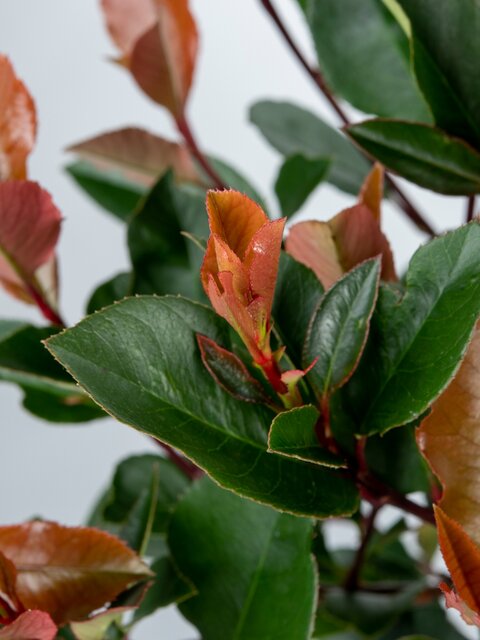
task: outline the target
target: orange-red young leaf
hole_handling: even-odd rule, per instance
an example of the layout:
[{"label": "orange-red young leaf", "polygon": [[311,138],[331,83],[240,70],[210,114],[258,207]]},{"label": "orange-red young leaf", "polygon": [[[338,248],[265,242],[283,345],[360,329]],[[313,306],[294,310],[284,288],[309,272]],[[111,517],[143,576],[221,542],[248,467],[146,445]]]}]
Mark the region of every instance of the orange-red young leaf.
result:
[{"label": "orange-red young leaf", "polygon": [[202,183],[201,177],[187,148],[183,145],[172,142],[141,129],[132,127],[109,132],[70,146],[68,150],[73,152],[92,163],[97,169],[114,171],[128,181],[151,187],[161,174],[170,168],[174,171],[176,179],[180,182],[187,182]]},{"label": "orange-red young leaf", "polygon": [[50,616],[46,612],[35,610],[23,612],[13,623],[0,629],[0,640],[53,640],[56,636],[57,632],[57,628]]},{"label": "orange-red young leaf", "polygon": [[393,281],[397,279],[394,266],[393,257],[388,241],[380,228],[380,211],[383,194],[383,168],[377,163],[364,182],[359,197],[359,203],[352,207],[344,210],[327,222],[313,221],[301,222],[291,228],[285,243],[287,251],[297,260],[313,270],[325,288],[329,288],[345,273],[357,265],[378,255],[382,255],[382,267],[381,278],[386,281]]},{"label": "orange-red young leaf", "polygon": [[28,284],[32,282],[37,269],[52,259],[60,231],[61,215],[48,192],[35,183],[28,181],[6,181],[0,183],[0,282],[5,288],[18,297],[28,300]]},{"label": "orange-red young leaf", "polygon": [[480,546],[480,327],[477,326],[465,357],[457,374],[448,387],[434,404],[431,412],[421,425],[417,431],[417,439],[420,449],[441,482],[444,490],[440,505],[445,513],[459,523],[472,538]]},{"label": "orange-red young leaf", "polygon": [[123,55],[124,60],[128,60],[136,41],[151,27],[157,22],[157,14],[154,0],[101,0],[101,5],[103,10],[107,28],[112,39]]},{"label": "orange-red young leaf", "polygon": [[359,204],[365,205],[373,214],[379,224],[381,220],[381,206],[384,193],[384,169],[382,165],[378,163],[375,163],[373,168],[368,175],[363,184],[359,196]]},{"label": "orange-red young leaf", "polygon": [[25,179],[27,174],[26,164],[28,156],[32,150],[35,143],[37,125],[35,104],[30,94],[23,83],[16,77],[13,67],[6,56],[0,54],[0,180],[15,179]]},{"label": "orange-red young leaf", "polygon": [[149,569],[132,550],[114,536],[92,528],[62,526],[55,523],[35,521],[20,525],[0,527],[0,550],[17,568],[16,592],[24,607],[48,612],[58,625],[81,618],[110,601],[126,588],[152,575]]},{"label": "orange-red young leaf", "polygon": [[456,590],[459,596],[473,612],[480,613],[480,549],[462,527],[445,513],[441,508],[436,507],[435,512],[440,548],[444,559],[453,581]]},{"label": "orange-red young leaf", "polygon": [[166,107],[177,120],[182,117],[193,79],[198,47],[198,35],[196,25],[189,8],[188,0],[144,0],[135,4],[132,0],[103,0],[103,5],[110,33],[122,52],[122,61],[130,70],[136,81],[145,93],[156,102]]},{"label": "orange-red young leaf", "polygon": [[207,209],[211,233],[201,271],[202,282],[215,310],[230,323],[241,336],[255,361],[259,364],[272,357],[269,345],[270,318],[285,220],[269,221],[261,207],[240,192],[231,191],[209,191],[207,195]]}]

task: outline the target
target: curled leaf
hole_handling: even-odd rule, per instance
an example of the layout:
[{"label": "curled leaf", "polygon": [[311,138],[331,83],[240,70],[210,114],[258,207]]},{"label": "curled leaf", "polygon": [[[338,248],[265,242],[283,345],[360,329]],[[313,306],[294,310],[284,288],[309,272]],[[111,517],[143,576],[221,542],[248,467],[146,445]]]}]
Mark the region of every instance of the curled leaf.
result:
[{"label": "curled leaf", "polygon": [[33,283],[37,269],[53,259],[55,246],[60,233],[61,215],[54,203],[50,194],[36,183],[28,181],[5,181],[0,184],[0,283],[16,297],[26,300],[30,298],[30,287]]},{"label": "curled leaf", "polygon": [[35,611],[27,611],[23,613],[12,623],[0,630],[0,640],[54,640],[57,633],[57,628],[48,613],[41,611],[33,610]]},{"label": "curled leaf", "polygon": [[8,58],[0,54],[0,180],[15,179],[25,179],[27,174],[26,164],[28,156],[34,147],[36,136],[37,125],[35,104],[30,94],[22,81],[18,79]]},{"label": "curled leaf", "polygon": [[116,537],[92,528],[62,526],[52,522],[33,521],[25,524],[0,527],[0,550],[15,566],[17,571],[16,592],[24,607],[48,612],[58,625],[83,617],[111,600],[127,587],[152,575],[148,568],[137,555]]}]

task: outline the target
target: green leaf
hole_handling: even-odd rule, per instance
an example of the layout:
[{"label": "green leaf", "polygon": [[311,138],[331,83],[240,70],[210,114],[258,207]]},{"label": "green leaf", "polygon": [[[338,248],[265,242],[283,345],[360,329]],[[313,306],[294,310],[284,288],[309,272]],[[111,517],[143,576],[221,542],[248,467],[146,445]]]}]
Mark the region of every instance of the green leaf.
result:
[{"label": "green leaf", "polygon": [[96,288],[87,304],[87,315],[91,314],[122,299],[131,293],[132,278],[132,274],[128,273],[120,273],[100,285]]},{"label": "green leaf", "polygon": [[313,271],[298,262],[282,250],[280,257],[279,267],[272,313],[275,320],[274,328],[280,335],[282,344],[287,347],[287,355],[295,362],[296,368],[300,368],[302,360],[302,351],[308,327],[312,317],[313,313],[324,293],[323,287]]},{"label": "green leaf", "polygon": [[287,158],[282,166],[275,185],[275,189],[281,208],[283,215],[289,217],[296,213],[302,206],[309,196],[322,181],[326,178],[330,165],[330,160],[323,158],[308,158],[300,154],[296,154]]},{"label": "green leaf", "polygon": [[450,623],[444,611],[436,600],[426,604],[416,605],[402,614],[397,623],[387,632],[381,636],[381,640],[398,640],[398,638],[416,634],[420,634],[429,638],[445,640],[465,640],[465,636],[458,632]]},{"label": "green leaf", "polygon": [[228,325],[207,308],[181,298],[139,297],[123,301],[82,321],[79,325],[51,339],[47,346],[97,402],[118,419],[181,450],[222,485],[243,495],[294,513],[320,516],[354,512],[357,507],[358,495],[354,485],[335,471],[267,453],[267,434],[273,413],[266,408],[237,401],[219,387],[204,368],[195,338],[197,332],[230,349]]},{"label": "green leaf", "polygon": [[269,435],[269,451],[290,457],[308,461],[329,467],[341,467],[346,465],[342,459],[320,445],[315,430],[316,424],[320,416],[319,412],[313,405],[306,405],[278,414],[272,423]]},{"label": "green leaf", "polygon": [[470,195],[480,192],[480,154],[462,140],[450,136],[438,129],[424,125],[395,120],[376,119],[365,121],[347,128],[349,135],[363,148],[387,167],[407,179],[419,185],[437,192],[449,195]]},{"label": "green leaf", "polygon": [[307,376],[318,396],[324,397],[344,384],[356,368],[367,339],[371,316],[376,302],[380,271],[380,260],[376,258],[364,262],[341,278],[322,298],[313,316],[306,338],[304,350],[304,366],[308,366],[318,358],[316,363]]},{"label": "green leaf", "polygon": [[46,350],[41,341],[58,332],[58,327],[39,328],[20,322],[5,320],[0,320],[0,380],[16,384],[26,393],[22,405],[33,414],[47,421],[61,423],[89,421],[104,416],[104,412],[91,402],[87,395],[76,385],[74,381]]},{"label": "green leaf", "polygon": [[203,640],[243,640],[292,639],[305,640],[309,637],[316,601],[317,581],[310,551],[312,528],[311,521],[279,513],[224,491],[205,478],[195,484],[178,506],[171,523],[169,537],[171,548],[181,571],[190,578],[198,589],[198,595],[180,605],[181,612],[200,630]]},{"label": "green leaf", "polygon": [[375,436],[368,439],[366,444],[365,453],[368,467],[375,475],[390,487],[404,494],[420,491],[428,492],[430,487],[429,476],[426,463],[419,450],[415,440],[415,426],[411,425],[400,429],[395,429],[381,436]]},{"label": "green leaf", "polygon": [[396,426],[407,424],[419,417],[445,388],[455,373],[464,355],[480,311],[480,263],[478,256],[480,241],[480,223],[474,222],[434,240],[418,250],[411,261],[406,278],[406,286],[404,295],[385,286],[381,288],[376,310],[373,317],[369,343],[360,365],[349,386],[352,396],[350,401],[352,412],[356,417],[359,434],[383,433]]},{"label": "green leaf", "polygon": [[480,26],[480,7],[478,3],[470,0],[458,0],[454,2],[447,0],[397,0],[410,20],[414,36],[414,52],[415,70],[422,89],[431,107],[438,125],[453,134],[463,137],[478,146],[480,142],[480,80],[474,61],[480,58],[480,44],[478,38]]},{"label": "green leaf", "polygon": [[381,0],[308,0],[306,12],[316,48],[319,62],[328,86],[337,94],[344,98],[361,111],[385,117],[400,118],[431,123],[431,116],[410,69],[408,37]]},{"label": "green leaf", "polygon": [[[128,244],[134,272],[132,288],[135,293],[146,294],[154,294],[178,293],[195,298],[202,297],[198,265],[198,259],[193,266],[190,259],[192,250],[201,253],[181,234],[182,230],[195,232],[198,222],[193,230],[185,226],[180,216],[180,201],[178,197],[179,191],[174,187],[172,175],[168,173],[155,185],[131,221],[128,230]],[[203,227],[206,233],[206,221],[205,206],[202,200],[200,216],[204,221]]]},{"label": "green leaf", "polygon": [[311,112],[289,103],[265,101],[254,104],[250,111],[250,121],[258,127],[269,143],[283,155],[287,157],[299,154],[308,159],[330,159],[330,168],[325,179],[342,190],[356,195],[360,189],[370,169],[371,165],[357,150],[346,137],[325,123]]},{"label": "green leaf", "polygon": [[96,202],[107,211],[124,222],[129,219],[142,199],[148,191],[147,187],[128,181],[114,170],[105,168],[98,168],[88,161],[80,160],[67,166],[66,170],[80,187]]}]

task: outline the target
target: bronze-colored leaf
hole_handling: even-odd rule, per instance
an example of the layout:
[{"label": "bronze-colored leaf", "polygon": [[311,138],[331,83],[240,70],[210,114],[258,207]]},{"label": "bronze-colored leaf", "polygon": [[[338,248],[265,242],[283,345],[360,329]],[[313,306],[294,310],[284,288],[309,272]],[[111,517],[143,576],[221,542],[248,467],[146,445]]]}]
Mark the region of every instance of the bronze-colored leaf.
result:
[{"label": "bronze-colored leaf", "polygon": [[461,525],[479,546],[480,544],[480,327],[477,326],[466,355],[457,374],[448,387],[433,405],[432,410],[417,431],[417,441],[423,454],[443,485],[443,495],[439,504],[446,514]]},{"label": "bronze-colored leaf", "polygon": [[24,524],[0,527],[0,551],[15,565],[17,572],[16,591],[24,607],[48,612],[58,625],[76,619],[80,619],[114,598],[127,587],[152,575],[148,568],[135,553],[116,537],[92,528],[62,526],[52,522],[35,521]]},{"label": "bronze-colored leaf", "polygon": [[25,179],[27,175],[26,161],[35,144],[37,125],[35,104],[30,94],[22,81],[18,79],[8,58],[0,54],[0,180],[15,179]]},{"label": "bronze-colored leaf", "polygon": [[0,640],[53,640],[57,633],[57,628],[50,616],[46,612],[34,610],[35,611],[27,611],[23,613],[13,622],[0,630]]}]

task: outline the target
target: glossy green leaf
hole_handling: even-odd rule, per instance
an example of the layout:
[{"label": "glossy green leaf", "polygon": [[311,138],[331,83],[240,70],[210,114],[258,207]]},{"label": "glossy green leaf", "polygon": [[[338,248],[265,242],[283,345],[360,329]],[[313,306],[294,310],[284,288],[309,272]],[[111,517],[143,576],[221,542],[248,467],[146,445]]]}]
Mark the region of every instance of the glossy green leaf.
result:
[{"label": "glossy green leaf", "polygon": [[327,449],[320,445],[315,428],[320,415],[318,410],[313,405],[306,405],[278,414],[272,423],[269,435],[269,450],[275,453],[331,467],[340,467],[346,464],[340,457],[333,454]]},{"label": "glossy green leaf", "polygon": [[272,414],[267,408],[237,401],[219,387],[204,368],[194,334],[201,333],[229,349],[228,326],[209,309],[181,298],[138,297],[126,300],[92,316],[48,342],[48,347],[96,401],[115,417],[133,427],[156,437],[181,450],[222,485],[243,495],[294,513],[319,516],[356,511],[358,496],[353,484],[332,470],[267,453],[267,436]]},{"label": "glossy green leaf", "polygon": [[283,215],[289,217],[296,213],[302,206],[310,195],[315,189],[327,176],[330,166],[330,160],[323,158],[308,158],[300,154],[296,154],[287,158],[281,168],[275,185],[275,189],[281,208]]},{"label": "glossy green leaf", "polygon": [[305,367],[318,359],[308,375],[310,382],[319,396],[326,397],[330,392],[344,384],[356,368],[367,338],[371,317],[377,297],[380,271],[380,260],[376,258],[364,262],[348,273],[329,289],[320,302],[312,318],[306,338],[303,357]]},{"label": "glossy green leaf", "polygon": [[282,250],[280,258],[279,269],[272,312],[274,319],[274,330],[280,334],[282,344],[287,347],[287,353],[297,368],[301,368],[302,351],[308,327],[315,309],[324,293],[323,287],[313,271],[298,262]]},{"label": "glossy green leaf", "polygon": [[479,59],[480,49],[478,34],[480,27],[480,7],[477,2],[470,0],[397,0],[410,20],[414,36],[414,53],[415,69],[421,88],[430,104],[438,125],[453,134],[467,139],[478,147],[480,142],[480,80],[474,61]]},{"label": "glossy green leaf", "polygon": [[370,154],[391,170],[419,185],[437,192],[449,195],[468,195],[480,192],[480,154],[462,140],[450,136],[438,129],[424,125],[402,121],[375,119],[350,126],[347,130],[350,136]]},{"label": "glossy green leaf", "polygon": [[97,287],[90,298],[87,304],[87,314],[91,314],[122,299],[131,293],[132,281],[132,274],[128,273],[120,273]]},{"label": "glossy green leaf", "polygon": [[383,433],[394,427],[412,422],[421,415],[444,389],[456,371],[465,352],[480,311],[480,262],[477,255],[480,242],[480,223],[474,222],[432,241],[419,249],[412,259],[407,273],[405,294],[386,286],[381,288],[376,310],[373,317],[369,343],[360,365],[349,386],[351,394],[351,408],[357,422],[359,434]]},{"label": "glossy green leaf", "polygon": [[199,594],[180,605],[181,612],[200,630],[203,640],[265,640],[269,638],[280,640],[305,640],[309,638],[316,601],[317,581],[310,551],[312,525],[310,521],[282,514],[224,491],[205,478],[195,484],[178,506],[170,525],[169,541],[180,570],[192,580]]},{"label": "glossy green leaf", "polygon": [[309,159],[315,159],[322,158],[330,160],[330,168],[325,178],[329,182],[348,193],[357,194],[361,187],[371,167],[370,163],[360,154],[351,142],[340,133],[325,123],[314,114],[304,109],[289,103],[281,102],[262,101],[255,104],[250,111],[250,121],[258,127],[269,143],[283,155],[287,157],[300,154]]},{"label": "glossy green leaf", "polygon": [[361,111],[385,117],[401,118],[423,122],[431,122],[431,115],[417,85],[410,68],[409,43],[406,35],[393,16],[381,0],[307,0],[306,12],[316,48],[319,62],[328,86],[337,94],[344,98]]},{"label": "glossy green leaf", "polygon": [[129,219],[142,199],[148,191],[148,187],[128,181],[114,170],[101,169],[96,167],[91,163],[85,160],[79,160],[67,166],[66,170],[79,186],[96,202],[107,211],[124,222]]},{"label": "glossy green leaf", "polygon": [[37,417],[52,423],[63,424],[71,424],[87,422],[106,417],[106,413],[84,394],[79,394],[77,389],[77,394],[73,395],[69,394],[64,396],[28,387],[21,385],[25,394],[22,403],[23,407],[32,414]]}]

